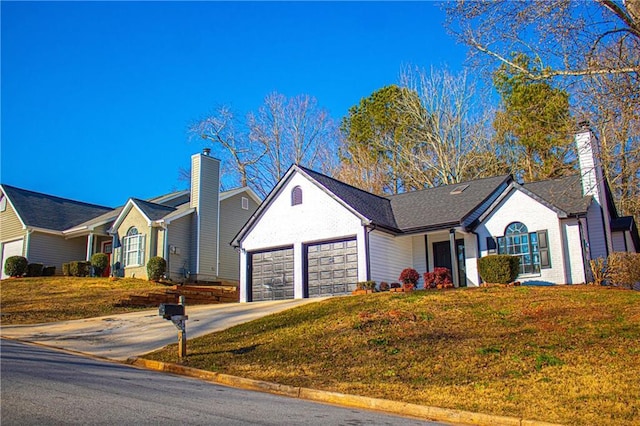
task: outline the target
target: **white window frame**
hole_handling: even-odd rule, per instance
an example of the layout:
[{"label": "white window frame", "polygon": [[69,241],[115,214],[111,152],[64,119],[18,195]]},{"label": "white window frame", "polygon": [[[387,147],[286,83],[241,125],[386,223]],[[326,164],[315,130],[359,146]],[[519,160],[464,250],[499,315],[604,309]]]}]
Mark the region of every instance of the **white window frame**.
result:
[{"label": "white window frame", "polygon": [[127,231],[127,236],[123,238],[123,255],[124,267],[131,267],[144,266],[145,239],[145,235],[138,233],[137,228],[133,227]]},{"label": "white window frame", "polygon": [[242,197],[241,200],[241,206],[243,210],[248,210],[249,208],[249,201],[247,197]]}]

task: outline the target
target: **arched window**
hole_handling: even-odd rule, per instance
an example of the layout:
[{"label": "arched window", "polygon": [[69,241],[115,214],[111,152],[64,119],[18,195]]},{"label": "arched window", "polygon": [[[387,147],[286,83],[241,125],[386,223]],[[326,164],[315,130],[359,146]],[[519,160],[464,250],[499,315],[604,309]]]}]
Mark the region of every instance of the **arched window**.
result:
[{"label": "arched window", "polygon": [[126,236],[123,239],[123,254],[124,266],[140,266],[144,265],[144,252],[145,240],[144,235],[140,234],[135,226],[128,229]]},{"label": "arched window", "polygon": [[520,257],[520,274],[533,273],[539,273],[541,268],[546,268],[550,267],[549,256],[547,242],[547,231],[529,232],[527,226],[520,222],[513,222],[506,227],[504,237],[498,237],[499,253],[512,255]]},{"label": "arched window", "polygon": [[293,206],[297,205],[302,204],[302,190],[300,186],[296,186],[292,189],[291,196],[291,205]]}]

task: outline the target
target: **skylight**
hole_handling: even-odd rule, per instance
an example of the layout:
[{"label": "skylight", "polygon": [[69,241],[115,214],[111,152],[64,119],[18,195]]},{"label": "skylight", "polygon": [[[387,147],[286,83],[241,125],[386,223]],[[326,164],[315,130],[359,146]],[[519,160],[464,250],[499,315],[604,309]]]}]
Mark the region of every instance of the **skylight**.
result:
[{"label": "skylight", "polygon": [[469,187],[468,183],[463,185],[460,185],[454,188],[450,193],[450,194],[454,195],[462,193],[463,191]]}]

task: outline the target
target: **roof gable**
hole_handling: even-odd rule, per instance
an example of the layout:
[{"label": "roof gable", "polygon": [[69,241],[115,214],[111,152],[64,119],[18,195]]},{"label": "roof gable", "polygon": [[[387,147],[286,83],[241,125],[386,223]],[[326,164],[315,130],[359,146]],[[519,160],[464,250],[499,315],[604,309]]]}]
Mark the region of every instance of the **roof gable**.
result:
[{"label": "roof gable", "polygon": [[376,195],[352,186],[340,181],[322,174],[300,166],[296,166],[300,170],[357,212],[363,217],[367,219],[374,225],[383,227],[390,230],[396,231],[400,230],[396,221],[392,207],[392,202],[387,198]]},{"label": "roof gable", "polygon": [[68,229],[111,211],[113,208],[63,198],[27,190],[2,184],[2,189],[25,226],[58,231]]}]

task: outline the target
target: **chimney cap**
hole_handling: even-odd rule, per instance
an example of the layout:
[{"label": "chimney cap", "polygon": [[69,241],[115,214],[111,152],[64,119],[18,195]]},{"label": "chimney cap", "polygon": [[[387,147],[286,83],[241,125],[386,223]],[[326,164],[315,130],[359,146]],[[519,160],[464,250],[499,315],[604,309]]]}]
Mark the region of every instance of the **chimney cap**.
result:
[{"label": "chimney cap", "polygon": [[211,149],[209,148],[203,148],[203,150],[202,154],[206,156],[209,156],[211,151]]}]

